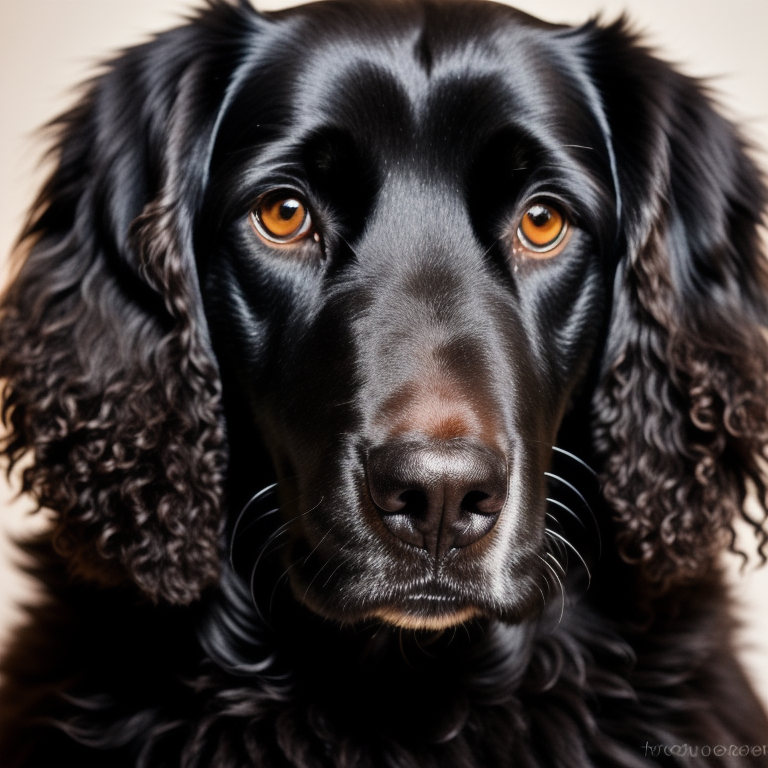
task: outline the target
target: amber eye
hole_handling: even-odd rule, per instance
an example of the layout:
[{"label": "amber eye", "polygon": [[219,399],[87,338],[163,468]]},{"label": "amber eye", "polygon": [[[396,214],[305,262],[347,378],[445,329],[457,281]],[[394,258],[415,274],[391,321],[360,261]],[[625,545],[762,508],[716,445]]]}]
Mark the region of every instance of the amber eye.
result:
[{"label": "amber eye", "polygon": [[306,205],[301,199],[288,190],[282,190],[277,192],[267,194],[259,200],[250,213],[250,219],[255,229],[260,236],[269,243],[280,244],[288,244],[296,242],[311,234],[312,230],[312,221]]},{"label": "amber eye", "polygon": [[565,237],[568,229],[567,222],[563,214],[551,205],[540,203],[536,203],[527,209],[518,227],[517,234],[521,244],[526,249],[536,255],[548,254],[559,246]]}]

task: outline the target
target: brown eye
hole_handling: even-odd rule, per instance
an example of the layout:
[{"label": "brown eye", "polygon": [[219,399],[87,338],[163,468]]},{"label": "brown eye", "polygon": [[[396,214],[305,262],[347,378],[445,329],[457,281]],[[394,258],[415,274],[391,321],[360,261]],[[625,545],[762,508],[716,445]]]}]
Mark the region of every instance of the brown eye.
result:
[{"label": "brown eye", "polygon": [[300,198],[286,190],[268,194],[261,198],[251,211],[250,218],[257,233],[269,243],[280,244],[288,244],[296,242],[311,234],[312,230],[312,221],[306,205]]},{"label": "brown eye", "polygon": [[549,255],[564,241],[568,228],[567,222],[563,215],[553,206],[541,203],[536,203],[527,209],[519,225],[517,232],[518,239],[523,247],[534,255]]}]

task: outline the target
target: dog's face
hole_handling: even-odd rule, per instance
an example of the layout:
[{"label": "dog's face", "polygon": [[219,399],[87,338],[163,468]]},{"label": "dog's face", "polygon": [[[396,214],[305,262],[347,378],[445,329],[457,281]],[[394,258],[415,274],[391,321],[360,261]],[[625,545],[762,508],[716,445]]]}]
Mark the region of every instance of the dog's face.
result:
[{"label": "dog's face", "polygon": [[[0,449],[15,463],[28,455],[23,487],[55,514],[53,539],[75,573],[103,584],[132,582],[152,600],[188,605],[217,583],[222,570],[222,528],[262,486],[278,480],[281,520],[261,537],[259,525],[238,526],[234,540],[316,613],[346,622],[382,619],[401,627],[440,628],[485,615],[518,622],[561,597],[559,581],[599,548],[634,565],[633,581],[656,594],[709,570],[732,534],[731,520],[742,515],[768,547],[764,520],[744,511],[747,490],[766,488],[762,463],[768,441],[768,353],[760,325],[768,325],[765,269],[758,232],[767,192],[734,127],[718,115],[700,86],[644,51],[623,24],[551,27],[501,5],[471,0],[331,0],[271,15],[260,15],[246,3],[212,2],[196,19],[116,58],[58,125],[57,164],[23,235],[30,251],[0,306],[0,367],[8,432]],[[599,473],[601,494],[594,517],[553,461],[561,453],[571,470],[583,459]]]},{"label": "dog's face", "polygon": [[238,369],[230,384],[244,392],[253,422],[274,460],[286,533],[280,549],[295,597],[323,615],[347,621],[376,617],[407,628],[442,628],[482,614],[518,620],[542,605],[542,586],[559,563],[547,533],[546,478],[558,432],[595,354],[604,326],[617,215],[608,137],[567,57],[551,55],[554,38],[566,52],[567,36],[510,9],[485,4],[355,9],[319,4],[275,21],[222,118],[212,159],[209,191],[197,237],[206,310],[222,366]]}]

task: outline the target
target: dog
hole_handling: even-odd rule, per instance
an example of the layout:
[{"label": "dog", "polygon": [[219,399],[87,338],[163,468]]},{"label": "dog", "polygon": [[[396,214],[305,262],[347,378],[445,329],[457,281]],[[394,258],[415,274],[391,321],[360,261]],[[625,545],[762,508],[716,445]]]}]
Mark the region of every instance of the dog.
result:
[{"label": "dog", "polygon": [[758,235],[767,192],[737,130],[716,111],[704,88],[649,54],[625,23],[554,26],[486,0],[333,0],[262,15],[246,4],[212,0],[190,21],[118,56],[92,81],[80,102],[57,122],[56,164],[23,233],[24,255],[1,304],[0,375],[4,382],[5,456],[23,477],[23,489],[52,514],[51,530],[22,544],[42,593],[5,655],[0,703],[0,763],[7,768],[485,767],[572,768],[768,765],[768,721],[733,653],[733,621],[719,560],[734,543],[734,522],[747,523],[765,560],[768,375],[766,276]]}]

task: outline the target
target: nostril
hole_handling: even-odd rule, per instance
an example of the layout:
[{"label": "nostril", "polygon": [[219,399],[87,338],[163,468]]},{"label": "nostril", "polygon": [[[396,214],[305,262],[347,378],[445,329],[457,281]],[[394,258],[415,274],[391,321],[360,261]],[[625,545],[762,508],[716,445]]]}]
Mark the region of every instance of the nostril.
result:
[{"label": "nostril", "polygon": [[399,510],[400,514],[405,514],[415,518],[424,518],[427,512],[429,503],[427,494],[420,490],[406,490],[401,493],[398,498],[401,504],[401,506]]},{"label": "nostril", "polygon": [[466,494],[461,503],[461,509],[467,512],[487,516],[499,514],[503,506],[506,494],[501,495],[497,493],[496,494],[488,493],[481,491],[471,491]]},{"label": "nostril", "polygon": [[428,506],[428,498],[425,492],[416,488],[409,488],[407,480],[381,471],[381,467],[375,464],[370,464],[368,472],[369,488],[374,502],[381,512],[389,514],[406,514],[416,516],[424,514]]},{"label": "nostril", "polygon": [[486,446],[465,440],[393,441],[370,450],[366,467],[371,498],[379,511],[383,522],[390,532],[407,543],[425,548],[437,558],[453,548],[467,546],[486,536],[493,528],[502,510],[506,497],[507,477],[506,462],[503,456]]}]

